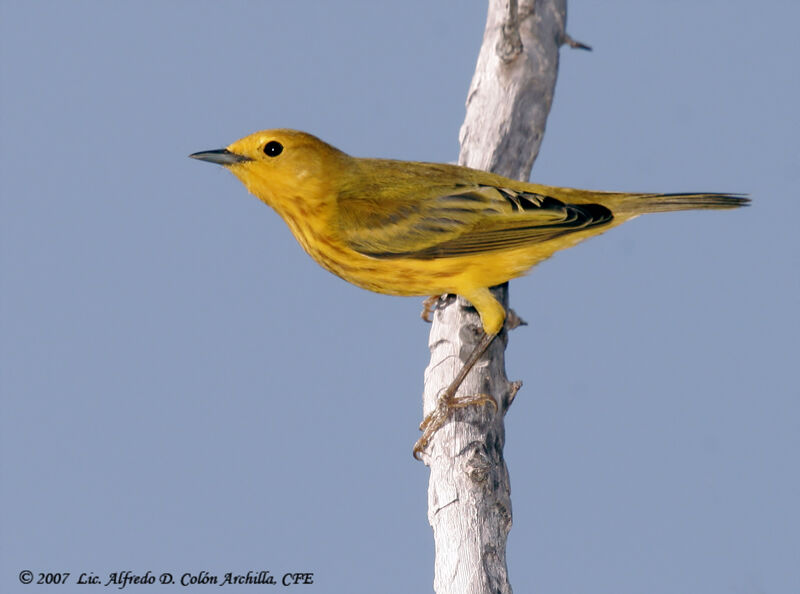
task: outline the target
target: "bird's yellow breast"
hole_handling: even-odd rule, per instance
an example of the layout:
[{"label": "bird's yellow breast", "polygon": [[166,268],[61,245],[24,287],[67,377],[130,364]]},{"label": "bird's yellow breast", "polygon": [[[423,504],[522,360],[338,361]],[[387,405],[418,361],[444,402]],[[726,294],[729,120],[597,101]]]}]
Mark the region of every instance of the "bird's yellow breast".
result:
[{"label": "bird's yellow breast", "polygon": [[347,246],[336,231],[336,224],[330,221],[336,215],[323,205],[312,211],[302,201],[288,200],[278,211],[303,249],[321,266],[350,283],[375,292],[403,296],[421,296],[450,293],[461,294],[483,287],[494,286],[524,274],[533,266],[558,250],[580,241],[581,237],[572,236],[556,241],[520,248],[458,257],[425,259],[403,258],[384,259],[364,255]]}]

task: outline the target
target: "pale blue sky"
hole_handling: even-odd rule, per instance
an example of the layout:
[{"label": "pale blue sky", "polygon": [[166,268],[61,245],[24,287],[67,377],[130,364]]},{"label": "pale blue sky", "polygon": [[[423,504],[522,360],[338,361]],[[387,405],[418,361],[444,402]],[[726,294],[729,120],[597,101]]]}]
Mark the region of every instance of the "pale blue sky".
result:
[{"label": "pale blue sky", "polygon": [[[355,155],[452,162],[484,22],[486,2],[210,2],[0,1],[0,389],[0,591],[86,591],[73,586],[21,586],[19,571],[140,572],[314,571],[313,592],[432,592],[433,545],[426,517],[427,469],[410,457],[419,424],[428,327],[419,320],[420,300],[378,296],[351,286],[321,269],[303,253],[281,220],[224,171],[186,158],[190,152],[220,147],[259,128],[298,127]],[[506,420],[514,518],[508,552],[511,583],[517,593],[800,593],[800,390],[797,377],[800,294],[798,72],[797,2],[570,0],[568,30],[595,52],[563,51],[555,102],[533,178],[544,183],[619,190],[749,192],[755,204],[744,211],[648,216],[557,256],[510,286],[512,305],[531,325],[513,332],[507,354],[509,377],[526,382]]]}]

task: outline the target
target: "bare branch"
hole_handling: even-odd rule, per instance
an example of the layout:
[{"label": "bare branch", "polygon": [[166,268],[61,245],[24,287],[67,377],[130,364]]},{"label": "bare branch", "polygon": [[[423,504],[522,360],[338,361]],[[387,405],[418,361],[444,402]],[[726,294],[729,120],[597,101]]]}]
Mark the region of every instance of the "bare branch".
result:
[{"label": "bare branch", "polygon": [[[428,515],[434,534],[436,553],[434,589],[439,594],[511,593],[506,564],[505,543],[512,522],[509,478],[503,455],[505,437],[504,416],[522,383],[507,381],[504,365],[504,351],[508,336],[503,330],[461,386],[460,395],[491,393],[499,405],[497,413],[489,406],[458,409],[433,438],[422,458],[431,468]],[[581,47],[565,34],[566,0],[490,0],[484,37],[467,100],[467,114],[460,133],[461,149],[459,163],[518,179],[527,179],[540,145],[553,96],[558,66],[558,48],[565,43]],[[435,409],[438,394],[447,387],[483,332],[477,313],[466,301],[451,296],[439,302],[429,339],[431,358],[425,377],[424,414]],[[492,290],[508,310],[506,286]],[[516,315],[509,315],[508,329],[522,322]]]}]

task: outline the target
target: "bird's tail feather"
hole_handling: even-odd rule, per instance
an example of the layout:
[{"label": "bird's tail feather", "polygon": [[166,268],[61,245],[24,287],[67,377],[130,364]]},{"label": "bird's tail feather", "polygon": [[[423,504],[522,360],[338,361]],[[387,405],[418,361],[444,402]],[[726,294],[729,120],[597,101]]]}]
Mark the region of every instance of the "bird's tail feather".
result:
[{"label": "bird's tail feather", "polygon": [[617,209],[634,214],[654,213],[698,209],[727,209],[740,207],[748,205],[750,201],[745,195],[737,194],[713,193],[675,193],[671,194],[618,194],[615,200]]},{"label": "bird's tail feather", "polygon": [[748,205],[750,201],[745,194],[709,193],[702,192],[661,194],[655,193],[627,193],[595,191],[531,184],[537,193],[555,198],[565,203],[580,204],[599,204],[611,210],[616,215],[636,216],[640,214],[698,209],[729,209]]}]

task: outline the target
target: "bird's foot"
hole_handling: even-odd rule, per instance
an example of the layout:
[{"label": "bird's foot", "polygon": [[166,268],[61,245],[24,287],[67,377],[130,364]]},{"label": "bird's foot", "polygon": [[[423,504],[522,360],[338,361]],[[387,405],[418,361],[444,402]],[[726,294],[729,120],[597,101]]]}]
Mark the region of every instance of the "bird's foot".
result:
[{"label": "bird's foot", "polygon": [[436,308],[441,297],[440,295],[434,295],[427,298],[423,301],[423,309],[420,315],[422,319],[426,322],[431,323],[432,321],[431,315]]},{"label": "bird's foot", "polygon": [[453,409],[471,406],[491,404],[497,412],[498,406],[494,398],[488,394],[480,394],[456,397],[452,394],[458,386],[450,386],[439,398],[435,409],[423,419],[419,427],[423,434],[413,447],[413,455],[417,460],[421,460],[421,454],[425,449],[433,436],[444,424]]}]

